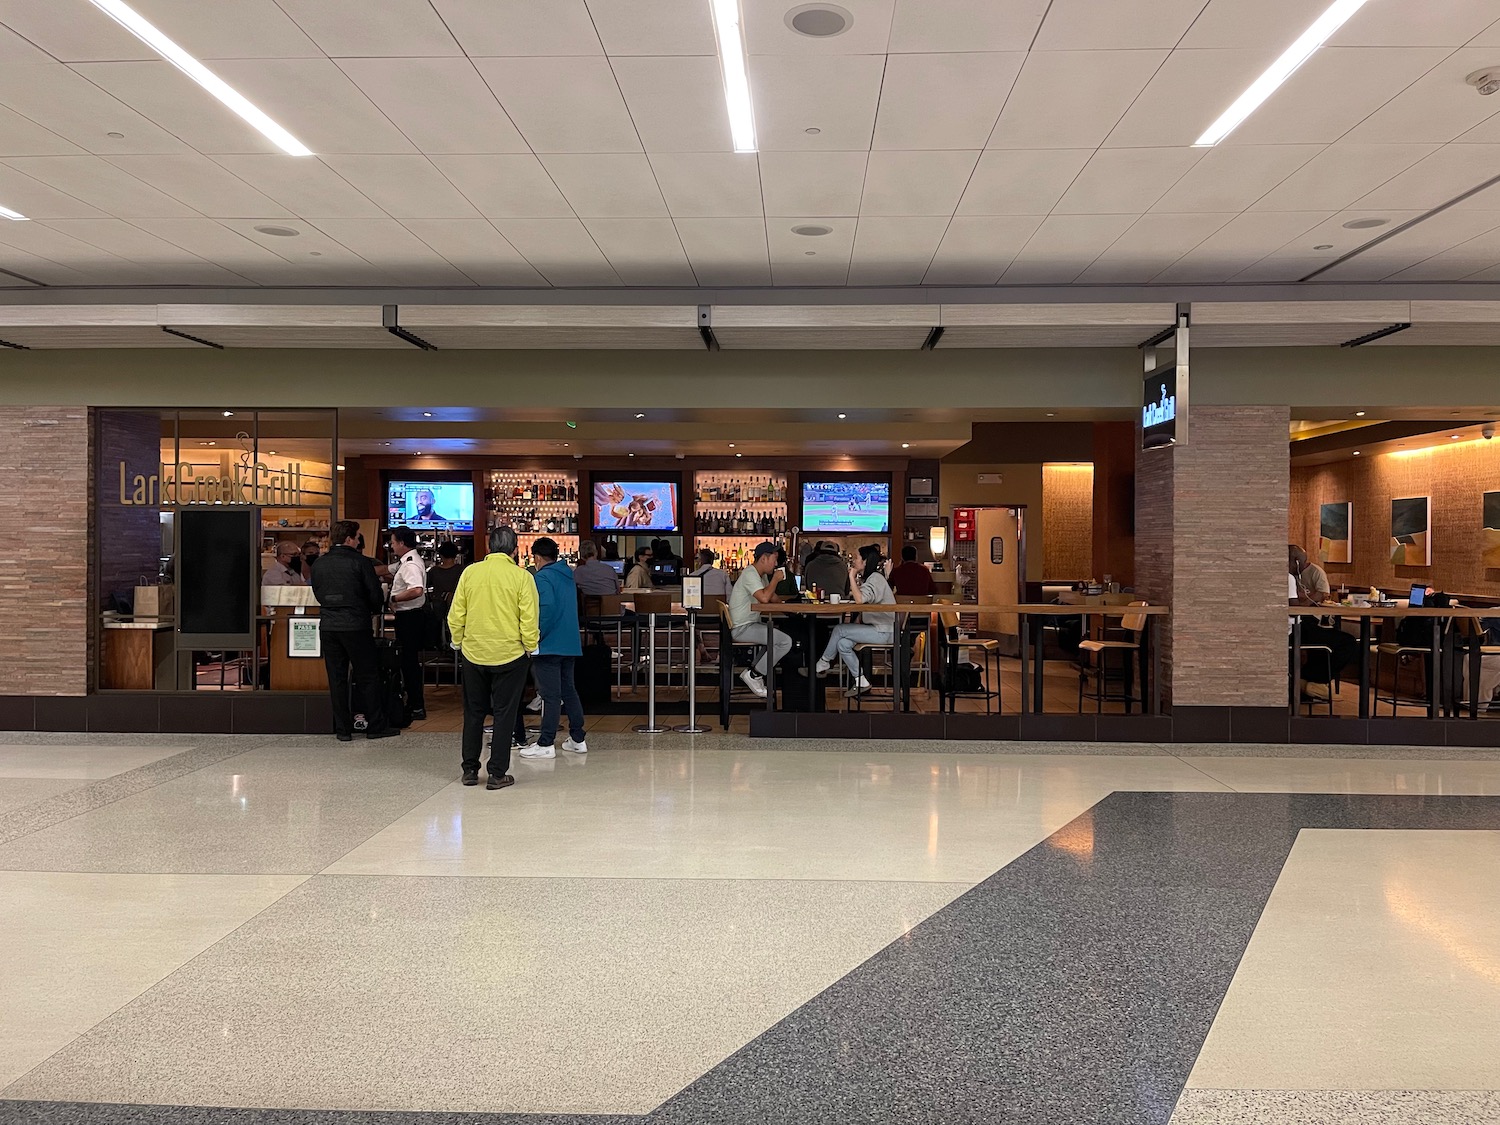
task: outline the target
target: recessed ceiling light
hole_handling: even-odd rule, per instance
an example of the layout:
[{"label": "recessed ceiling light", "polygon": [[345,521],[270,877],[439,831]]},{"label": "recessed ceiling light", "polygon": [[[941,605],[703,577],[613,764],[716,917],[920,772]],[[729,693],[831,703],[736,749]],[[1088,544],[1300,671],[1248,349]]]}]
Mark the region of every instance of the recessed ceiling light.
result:
[{"label": "recessed ceiling light", "polygon": [[419,457],[423,455],[422,451],[417,451],[415,455]]},{"label": "recessed ceiling light", "polygon": [[235,412],[228,410],[223,411],[223,416],[227,418],[228,417],[232,417]]},{"label": "recessed ceiling light", "polygon": [[276,451],[272,450],[268,450],[267,452],[269,456],[274,456],[276,455]]},{"label": "recessed ceiling light", "polygon": [[804,256],[816,256],[816,251],[806,251]]},{"label": "recessed ceiling light", "polygon": [[387,441],[383,443],[383,445],[388,447],[392,445],[392,442],[388,441]]},{"label": "recessed ceiling light", "polygon": [[845,413],[841,412],[836,416],[841,420],[845,419],[847,416]]},{"label": "recessed ceiling light", "polygon": [[25,215],[4,206],[0,206],[0,217],[10,220],[19,221],[29,221]]},{"label": "recessed ceiling light", "polygon": [[750,89],[739,0],[712,0],[712,11],[734,152],[749,153],[757,151],[753,106]]},{"label": "recessed ceiling light", "polygon": [[740,458],[744,455],[740,453],[736,453],[736,458]]},{"label": "recessed ceiling light", "polygon": [[322,252],[318,251],[310,251],[308,256],[323,256]]},{"label": "recessed ceiling light", "polygon": [[90,0],[96,7],[103,11],[180,70],[287,154],[297,156],[313,155],[309,149],[267,115],[143,17],[122,0]]},{"label": "recessed ceiling light", "polygon": [[647,416],[643,413],[636,413],[635,416],[636,419],[643,419]]},{"label": "recessed ceiling light", "polygon": [[345,466],[341,464],[336,466],[338,471],[345,471]]},{"label": "recessed ceiling light", "polygon": [[105,134],[106,136],[112,139],[124,139],[125,135],[123,132],[115,131],[110,131]]},{"label": "recessed ceiling light", "polygon": [[833,228],[824,224],[801,224],[791,228],[792,233],[806,237],[816,237],[825,236],[832,233]]},{"label": "recessed ceiling light", "polygon": [[635,455],[633,452],[628,454],[629,457],[634,457]]},{"label": "recessed ceiling light", "polygon": [[1319,244],[1312,247],[1316,251],[1324,251],[1333,249],[1333,244]]},{"label": "recessed ceiling light", "polygon": [[902,443],[901,448],[906,449],[910,449],[910,443]]},{"label": "recessed ceiling light", "polygon": [[787,27],[798,34],[814,38],[829,38],[843,33],[852,26],[853,16],[849,11],[836,5],[820,3],[795,6],[786,15],[784,21]]},{"label": "recessed ceiling light", "polygon": [[1459,440],[1460,436],[1459,434],[1450,434],[1450,440]]},{"label": "recessed ceiling light", "polygon": [[1355,417],[1363,417],[1366,415],[1366,411],[1360,410],[1355,412]]},{"label": "recessed ceiling light", "polygon": [[810,135],[818,135],[821,133],[821,129],[817,127],[809,127],[804,130],[805,134]]},{"label": "recessed ceiling light", "polygon": [[1047,412],[1046,415],[1048,417],[1056,417],[1055,412]]},{"label": "recessed ceiling light", "polygon": [[728,443],[728,447],[732,449],[736,447],[736,443]]},{"label": "recessed ceiling light", "polygon": [[424,411],[422,416],[425,418],[429,418],[433,417],[432,412],[428,412]]},{"label": "recessed ceiling light", "polygon": [[1195,147],[1210,146],[1218,144],[1260,107],[1298,68],[1363,6],[1366,0],[1335,0],[1302,35],[1253,82],[1195,142]]},{"label": "recessed ceiling light", "polygon": [[1387,224],[1390,219],[1374,217],[1363,218],[1351,220],[1342,224],[1344,229],[1356,230],[1376,228]]},{"label": "recessed ceiling light", "polygon": [[297,229],[278,225],[258,225],[253,228],[256,232],[275,237],[295,237],[301,233]]},{"label": "recessed ceiling light", "polygon": [[1352,455],[1355,456],[1359,456],[1361,455],[1361,451],[1357,450],[1355,450]]},{"label": "recessed ceiling light", "polygon": [[208,441],[206,444],[209,446],[215,446],[217,442],[213,441]]}]

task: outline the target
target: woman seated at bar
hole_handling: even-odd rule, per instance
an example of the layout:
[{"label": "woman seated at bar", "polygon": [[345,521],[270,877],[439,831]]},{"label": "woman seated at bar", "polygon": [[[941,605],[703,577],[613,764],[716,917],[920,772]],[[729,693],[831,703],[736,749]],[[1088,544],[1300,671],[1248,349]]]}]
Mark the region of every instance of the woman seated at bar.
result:
[{"label": "woman seated at bar", "polygon": [[[863,673],[854,647],[859,644],[892,644],[894,636],[894,611],[865,612],[860,623],[845,623],[835,626],[823,655],[817,665],[817,675],[824,675],[830,670],[833,657],[836,653],[849,669],[854,679],[853,686],[845,693],[851,696],[864,694],[872,688]],[[849,568],[849,586],[855,604],[894,604],[894,595],[881,569],[883,559],[877,546],[869,545],[859,549],[864,569]]]}]

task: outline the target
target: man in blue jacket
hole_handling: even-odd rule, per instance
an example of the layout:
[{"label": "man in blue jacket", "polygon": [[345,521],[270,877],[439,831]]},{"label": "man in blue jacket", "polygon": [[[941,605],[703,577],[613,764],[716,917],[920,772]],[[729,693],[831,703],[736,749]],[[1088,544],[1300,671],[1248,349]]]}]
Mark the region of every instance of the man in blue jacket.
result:
[{"label": "man in blue jacket", "polygon": [[544,705],[538,743],[520,750],[520,757],[527,759],[553,759],[556,755],[554,746],[562,707],[566,706],[570,730],[562,749],[579,754],[587,754],[585,718],[574,680],[575,664],[581,652],[575,579],[567,564],[559,561],[558,545],[551,537],[541,537],[532,545],[532,554],[537,567],[535,581],[538,591],[540,644],[531,670]]}]

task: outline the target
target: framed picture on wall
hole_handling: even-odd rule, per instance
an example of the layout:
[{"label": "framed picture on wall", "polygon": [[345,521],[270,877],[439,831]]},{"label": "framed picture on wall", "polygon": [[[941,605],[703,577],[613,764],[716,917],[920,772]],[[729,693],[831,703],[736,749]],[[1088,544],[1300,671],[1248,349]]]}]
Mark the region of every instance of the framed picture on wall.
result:
[{"label": "framed picture on wall", "polygon": [[1500,569],[1500,491],[1484,493],[1483,501],[1482,559],[1484,567]]},{"label": "framed picture on wall", "polygon": [[1320,504],[1320,518],[1318,555],[1322,562],[1344,564],[1352,562],[1351,501]]},{"label": "framed picture on wall", "polygon": [[1392,499],[1391,505],[1390,556],[1392,564],[1399,566],[1431,566],[1432,550],[1430,524],[1430,497],[1421,497]]}]

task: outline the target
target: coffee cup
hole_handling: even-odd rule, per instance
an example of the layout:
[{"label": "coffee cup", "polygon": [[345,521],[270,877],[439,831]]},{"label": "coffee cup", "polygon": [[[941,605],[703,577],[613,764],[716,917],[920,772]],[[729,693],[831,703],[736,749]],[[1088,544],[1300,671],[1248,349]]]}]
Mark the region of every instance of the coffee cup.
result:
[{"label": "coffee cup", "polygon": [[829,600],[830,604],[840,604],[842,599],[840,594],[829,594]]}]

